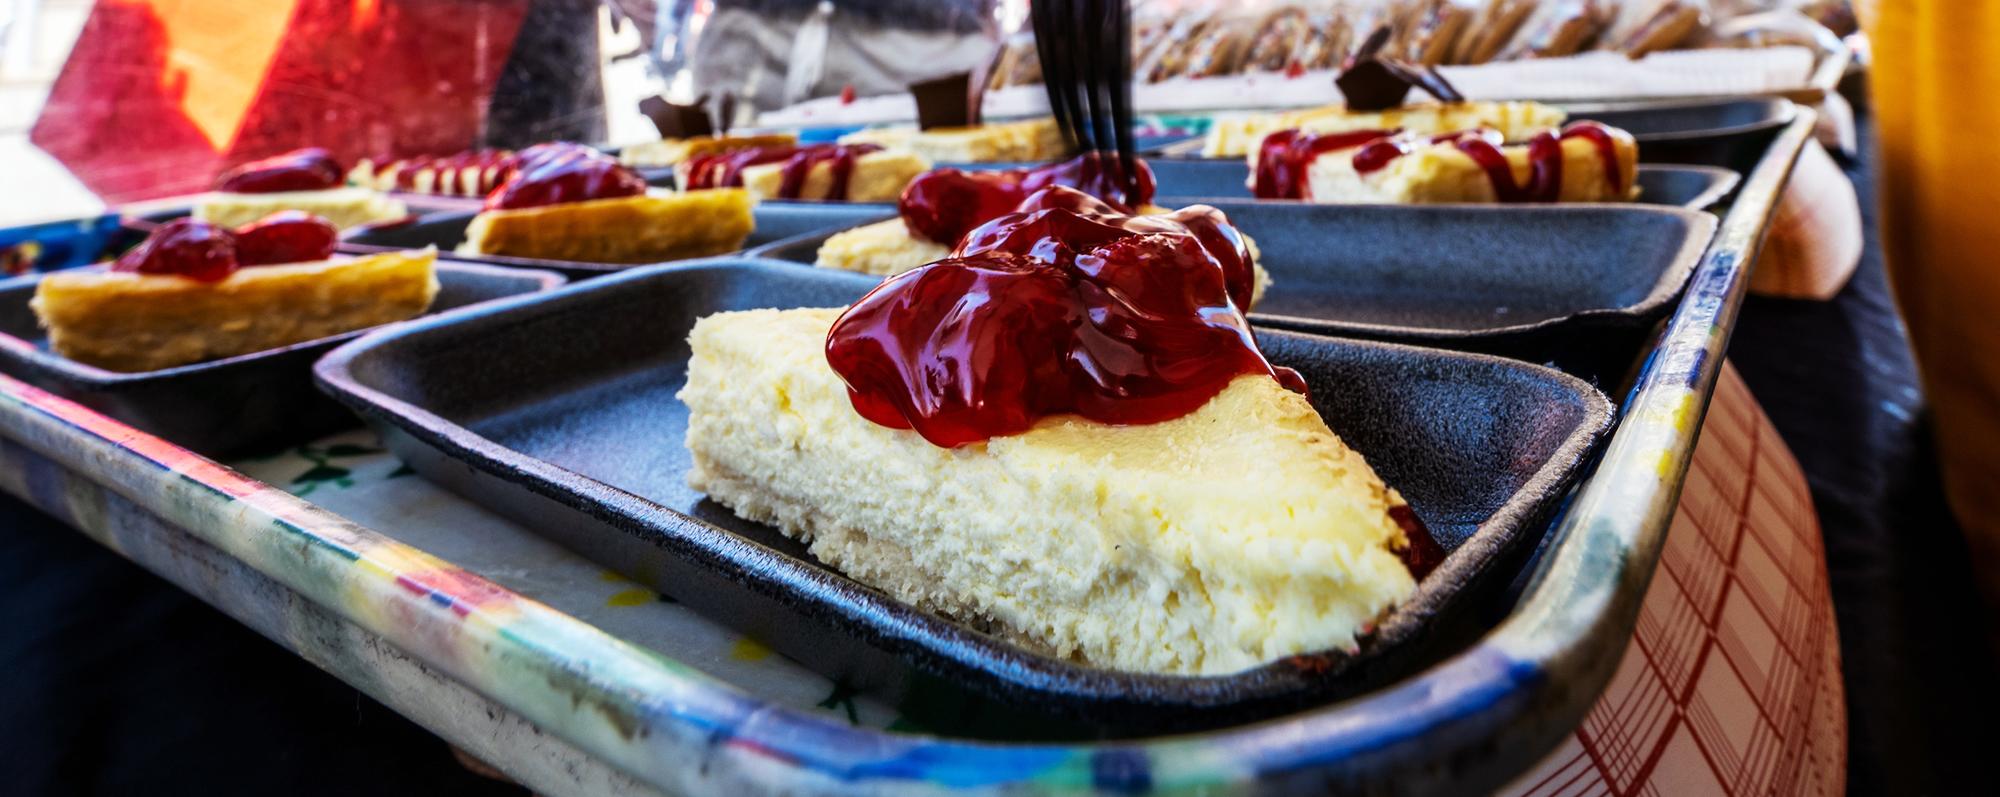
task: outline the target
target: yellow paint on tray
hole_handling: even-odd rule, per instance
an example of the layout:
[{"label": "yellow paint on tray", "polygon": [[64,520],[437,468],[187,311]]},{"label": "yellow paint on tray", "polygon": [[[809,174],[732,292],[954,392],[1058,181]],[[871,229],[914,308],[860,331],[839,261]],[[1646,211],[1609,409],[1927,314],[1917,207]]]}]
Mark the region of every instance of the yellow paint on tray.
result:
[{"label": "yellow paint on tray", "polygon": [[747,638],[738,638],[733,644],[731,650],[731,658],[739,661],[752,662],[764,660],[772,655],[772,650],[757,641]]},{"label": "yellow paint on tray", "polygon": [[658,596],[650,590],[642,588],[635,588],[621,591],[610,596],[605,603],[609,606],[618,607],[629,607],[649,604],[657,600]]}]

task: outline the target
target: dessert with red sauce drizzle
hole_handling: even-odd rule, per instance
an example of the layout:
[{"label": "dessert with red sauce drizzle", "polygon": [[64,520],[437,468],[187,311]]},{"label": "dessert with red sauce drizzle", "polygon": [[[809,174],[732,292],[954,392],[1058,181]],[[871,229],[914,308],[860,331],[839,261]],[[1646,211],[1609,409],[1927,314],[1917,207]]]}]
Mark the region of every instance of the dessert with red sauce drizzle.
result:
[{"label": "dessert with red sauce drizzle", "polygon": [[[1343,104],[1279,112],[1240,114],[1218,118],[1206,133],[1201,154],[1205,157],[1256,157],[1260,146],[1272,132],[1299,129],[1317,135],[1396,129],[1429,136],[1481,128],[1497,129],[1507,141],[1522,141],[1543,131],[1561,126],[1567,115],[1562,109],[1534,102],[1469,101],[1431,67],[1383,55],[1392,33],[1385,25],[1368,38],[1347,63],[1336,80],[1344,99]],[[1421,89],[1430,99],[1420,102],[1407,102],[1412,89]]]},{"label": "dessert with red sauce drizzle", "polygon": [[307,148],[237,165],[219,176],[212,192],[201,197],[192,212],[193,217],[227,227],[242,225],[279,211],[296,210],[322,217],[341,229],[407,217],[406,206],[366,186],[346,186],[342,167],[327,149]]},{"label": "dessert with red sauce drizzle", "polygon": [[[1628,133],[1593,122],[1575,122],[1559,129],[1560,111],[1548,116],[1524,106],[1521,114],[1495,113],[1501,126],[1485,121],[1480,108],[1457,113],[1447,109],[1469,105],[1435,70],[1380,55],[1389,34],[1385,27],[1372,36],[1337,80],[1351,112],[1337,115],[1314,114],[1287,120],[1293,124],[1267,131],[1248,155],[1251,172],[1248,183],[1254,195],[1264,199],[1292,199],[1328,203],[1382,203],[1624,201],[1636,198],[1637,145]],[[1420,88],[1445,104],[1420,109],[1402,106],[1411,88]],[[1485,111],[1515,110],[1492,104]],[[1522,129],[1546,121],[1547,127]],[[1447,128],[1446,119],[1462,124]]]},{"label": "dessert with red sauce drizzle", "polygon": [[797,136],[791,133],[750,133],[740,134],[678,136],[626,146],[618,153],[621,163],[638,168],[673,168],[693,157],[749,148],[780,147],[797,145]]},{"label": "dessert with red sauce drizzle", "polygon": [[349,172],[348,179],[354,184],[374,187],[378,190],[449,196],[483,197],[512,174],[516,155],[514,151],[499,149],[476,149],[451,154],[418,156],[377,161],[363,159]]},{"label": "dessert with red sauce drizzle", "polygon": [[931,168],[930,161],[912,153],[887,151],[874,144],[820,144],[747,148],[690,157],[676,167],[677,182],[685,191],[724,187],[744,187],[757,200],[822,200],[868,202],[894,202],[911,179]]},{"label": "dessert with red sauce drizzle", "polygon": [[233,229],[191,217],[160,225],[142,242],[103,269],[72,270],[43,276],[31,304],[57,353],[79,362],[121,372],[149,371],[276,348],[414,317],[428,308],[437,291],[433,249],[344,258],[334,255],[337,231],[329,220],[300,211],[283,211]]},{"label": "dessert with red sauce drizzle", "polygon": [[[968,231],[1010,212],[1035,192],[1054,186],[1074,188],[1103,200],[1121,212],[1166,212],[1152,205],[1156,185],[1149,166],[1138,160],[1133,194],[1126,196],[1116,159],[1089,152],[1064,161],[1023,169],[980,170],[936,169],[919,176],[905,189],[898,202],[898,217],[834,234],[818,249],[817,266],[884,275],[896,274],[945,257]],[[1267,280],[1259,269],[1259,290]]]},{"label": "dessert with red sauce drizzle", "polygon": [[1408,596],[1438,556],[1405,502],[1326,426],[1299,375],[1264,358],[1244,316],[1253,279],[1247,243],[1213,207],[1142,216],[1065,186],[1043,188],[962,237],[948,257],[889,279],[850,308],[726,312],[700,319],[691,333],[687,385],[678,396],[689,410],[690,485],[739,514],[805,541],[819,560],[911,604],[975,624],[1031,649],[1106,669],[1197,675],[1228,674],[1299,654],[1355,647],[1381,615]]},{"label": "dessert with red sauce drizzle", "polygon": [[514,156],[506,178],[487,195],[483,210],[470,221],[459,253],[612,264],[635,264],[720,254],[738,249],[753,228],[752,201],[742,188],[680,193],[649,189],[639,173],[590,147],[560,142],[526,148]]}]

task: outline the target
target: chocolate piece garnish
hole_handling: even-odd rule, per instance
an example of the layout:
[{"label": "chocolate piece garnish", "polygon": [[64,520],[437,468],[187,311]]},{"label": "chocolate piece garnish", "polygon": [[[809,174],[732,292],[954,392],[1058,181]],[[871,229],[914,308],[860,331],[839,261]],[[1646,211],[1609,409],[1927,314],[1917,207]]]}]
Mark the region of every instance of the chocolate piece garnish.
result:
[{"label": "chocolate piece garnish", "polygon": [[1441,102],[1461,102],[1465,98],[1432,67],[1418,65],[1380,54],[1390,38],[1390,27],[1384,26],[1376,30],[1355,53],[1335,82],[1342,92],[1349,110],[1367,112],[1388,110],[1401,107],[1412,87],[1420,88]]},{"label": "chocolate piece garnish", "polygon": [[652,121],[662,138],[684,138],[713,135],[714,128],[711,118],[705,107],[706,97],[699,99],[692,105],[681,105],[668,102],[658,95],[640,100],[639,109]]},{"label": "chocolate piece garnish", "polygon": [[969,72],[960,72],[909,85],[916,102],[918,126],[923,130],[942,128],[975,126],[980,123],[981,110],[980,93],[974,89],[973,75]]}]

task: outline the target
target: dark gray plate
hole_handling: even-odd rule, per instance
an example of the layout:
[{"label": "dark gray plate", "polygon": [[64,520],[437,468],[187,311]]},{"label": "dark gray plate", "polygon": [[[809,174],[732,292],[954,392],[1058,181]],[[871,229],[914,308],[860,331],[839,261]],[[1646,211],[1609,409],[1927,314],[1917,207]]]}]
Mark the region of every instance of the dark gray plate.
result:
[{"label": "dark gray plate", "polygon": [[[347,413],[313,388],[310,365],[332,347],[361,335],[359,331],[241,356],[149,372],[119,373],[75,362],[51,352],[29,304],[39,277],[27,277],[0,282],[0,371],[211,458],[268,451],[289,443],[310,440],[352,423]],[[549,290],[565,282],[557,273],[440,262],[436,268],[441,287],[431,311],[441,312],[499,298]]]},{"label": "dark gray plate", "polygon": [[336,350],[315,368],[323,387],[377,427],[394,450],[424,476],[489,506],[851,685],[867,687],[903,678],[910,666],[1012,703],[1082,720],[1104,731],[1213,726],[1290,712],[1408,674],[1433,656],[1441,622],[1512,576],[1609,423],[1611,404],[1588,384],[1549,369],[1493,357],[1270,331],[1258,333],[1267,356],[1306,374],[1315,404],[1335,430],[1404,495],[1451,555],[1354,655],[1323,650],[1226,677],[1169,677],[1094,669],[1032,653],[885,596],[816,562],[801,546],[768,527],[745,521],[687,487],[686,408],[674,397],[686,379],[687,333],[697,318],[726,309],[844,305],[876,284],[867,277],[744,258],[652,267],[585,283],[533,299],[508,301],[385,330]]},{"label": "dark gray plate", "polygon": [[[1241,160],[1161,160],[1151,162],[1158,186],[1159,206],[1178,207],[1199,202],[1210,203],[1225,199],[1248,200],[1253,198],[1246,182],[1249,176],[1247,164]],[[1732,190],[1740,179],[1735,172],[1717,167],[1642,165],[1637,168],[1636,181],[1641,191],[1637,202],[1641,204],[1705,209],[1717,203]]]},{"label": "dark gray plate", "polygon": [[[572,279],[584,279],[630,269],[632,265],[560,261],[493,255],[461,255],[452,251],[464,241],[465,230],[476,212],[460,212],[429,216],[410,224],[357,232],[342,239],[341,251],[372,252],[436,246],[444,258],[557,271]],[[833,231],[880,219],[895,210],[886,204],[789,202],[759,204],[753,211],[755,227],[743,246],[751,248],[816,231]]]},{"label": "dark gray plate", "polygon": [[[1641,332],[1667,313],[1713,234],[1717,221],[1708,213],[1672,208],[1585,204],[1550,206],[1347,206],[1242,200],[1212,202],[1255,242],[1274,283],[1252,316],[1258,323],[1297,330],[1405,342],[1421,342],[1539,357],[1546,353],[1517,346],[1594,332]],[[830,232],[801,236],[752,251],[756,256],[810,265]]]}]

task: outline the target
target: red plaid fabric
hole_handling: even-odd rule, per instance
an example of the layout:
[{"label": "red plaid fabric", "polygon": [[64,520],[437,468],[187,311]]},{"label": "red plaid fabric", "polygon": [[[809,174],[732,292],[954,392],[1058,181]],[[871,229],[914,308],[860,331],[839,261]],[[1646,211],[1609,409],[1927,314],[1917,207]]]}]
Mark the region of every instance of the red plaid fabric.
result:
[{"label": "red plaid fabric", "polygon": [[1569,741],[1501,793],[1545,797],[1580,795],[1837,795],[1845,792],[1846,724],[1835,623],[1819,527],[1802,472],[1732,367],[1725,364],[1657,571],[1643,603],[1636,631],[1608,688]]}]

